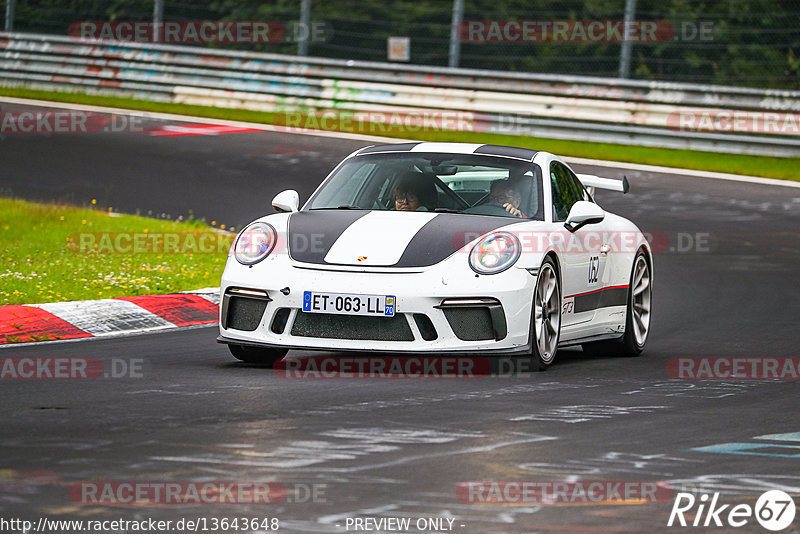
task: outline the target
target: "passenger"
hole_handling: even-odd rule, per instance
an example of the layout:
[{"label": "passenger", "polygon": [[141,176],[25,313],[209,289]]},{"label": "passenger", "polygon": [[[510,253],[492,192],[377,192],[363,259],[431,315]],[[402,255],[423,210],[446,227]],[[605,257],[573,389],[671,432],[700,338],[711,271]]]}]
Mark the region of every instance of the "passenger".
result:
[{"label": "passenger", "polygon": [[490,187],[490,194],[487,203],[496,204],[501,206],[509,213],[517,217],[525,217],[524,213],[518,209],[522,199],[520,193],[506,180],[501,179],[493,181]]}]

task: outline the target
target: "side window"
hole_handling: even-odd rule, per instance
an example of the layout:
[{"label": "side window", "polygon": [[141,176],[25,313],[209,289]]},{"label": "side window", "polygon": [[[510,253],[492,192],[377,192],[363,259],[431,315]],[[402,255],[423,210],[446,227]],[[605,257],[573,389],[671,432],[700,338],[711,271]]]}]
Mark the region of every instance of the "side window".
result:
[{"label": "side window", "polygon": [[579,199],[585,201],[594,202],[586,189],[583,184],[575,174],[568,168],[564,167],[566,170],[575,186],[580,190],[581,198]]},{"label": "side window", "polygon": [[320,205],[336,206],[343,205],[355,205],[364,194],[362,190],[375,167],[375,164],[371,163],[359,167],[348,177],[346,181],[342,181],[343,186],[339,188],[325,188],[314,202]]},{"label": "side window", "polygon": [[578,180],[566,167],[555,161],[551,163],[550,173],[552,188],[553,214],[553,220],[558,222],[565,221],[573,205],[578,201],[585,199],[585,192],[582,186]]}]

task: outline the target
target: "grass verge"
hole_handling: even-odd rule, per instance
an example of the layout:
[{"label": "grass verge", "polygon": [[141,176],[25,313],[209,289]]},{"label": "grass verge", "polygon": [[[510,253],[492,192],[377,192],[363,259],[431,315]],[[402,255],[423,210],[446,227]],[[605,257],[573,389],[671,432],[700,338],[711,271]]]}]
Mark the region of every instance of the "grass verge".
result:
[{"label": "grass verge", "polygon": [[[403,128],[374,124],[361,127],[344,125],[333,130],[406,139],[411,138],[425,141],[481,143],[516,146],[548,151],[559,155],[709,171],[800,181],[800,158],[784,158],[714,153],[698,151],[562,140],[479,132],[427,131],[409,131]],[[123,97],[90,95],[81,93],[46,91],[23,88],[0,88],[0,95],[14,97],[122,108],[142,111],[167,113],[277,125],[285,125],[286,114],[180,104],[154,102]],[[307,124],[322,129],[323,125]]]},{"label": "grass verge", "polygon": [[201,221],[180,222],[156,220],[132,215],[111,214],[86,208],[52,204],[40,204],[0,197],[0,305],[82,300],[177,292],[218,285],[233,235],[209,228]]}]

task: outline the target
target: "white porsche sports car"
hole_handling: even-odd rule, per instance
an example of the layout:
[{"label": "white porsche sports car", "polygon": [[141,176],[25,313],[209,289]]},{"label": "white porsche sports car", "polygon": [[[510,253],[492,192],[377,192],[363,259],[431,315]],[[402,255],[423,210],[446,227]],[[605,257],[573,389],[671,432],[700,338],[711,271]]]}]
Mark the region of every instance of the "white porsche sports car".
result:
[{"label": "white porsche sports car", "polygon": [[423,142],[380,145],[360,149],[343,160],[327,177],[301,209],[296,191],[282,191],[272,202],[278,213],[261,217],[243,229],[232,246],[221,282],[220,342],[228,345],[235,358],[271,365],[291,349],[412,354],[508,355],[528,359],[532,368],[543,369],[553,362],[559,347],[582,344],[584,351],[636,356],[644,349],[650,327],[653,263],[649,242],[632,222],[603,210],[593,199],[594,187],[628,192],[627,178],[621,181],[589,175],[576,175],[564,161],[549,153],[519,148],[476,144]]}]

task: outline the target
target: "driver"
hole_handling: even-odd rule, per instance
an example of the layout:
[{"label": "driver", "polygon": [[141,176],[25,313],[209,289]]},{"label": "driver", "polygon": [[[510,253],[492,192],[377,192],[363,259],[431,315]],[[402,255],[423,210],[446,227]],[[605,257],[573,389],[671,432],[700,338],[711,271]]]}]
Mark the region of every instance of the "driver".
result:
[{"label": "driver", "polygon": [[394,190],[394,196],[395,210],[400,211],[428,211],[427,203],[429,195],[424,184],[419,179],[411,178],[407,178],[400,181]]}]

